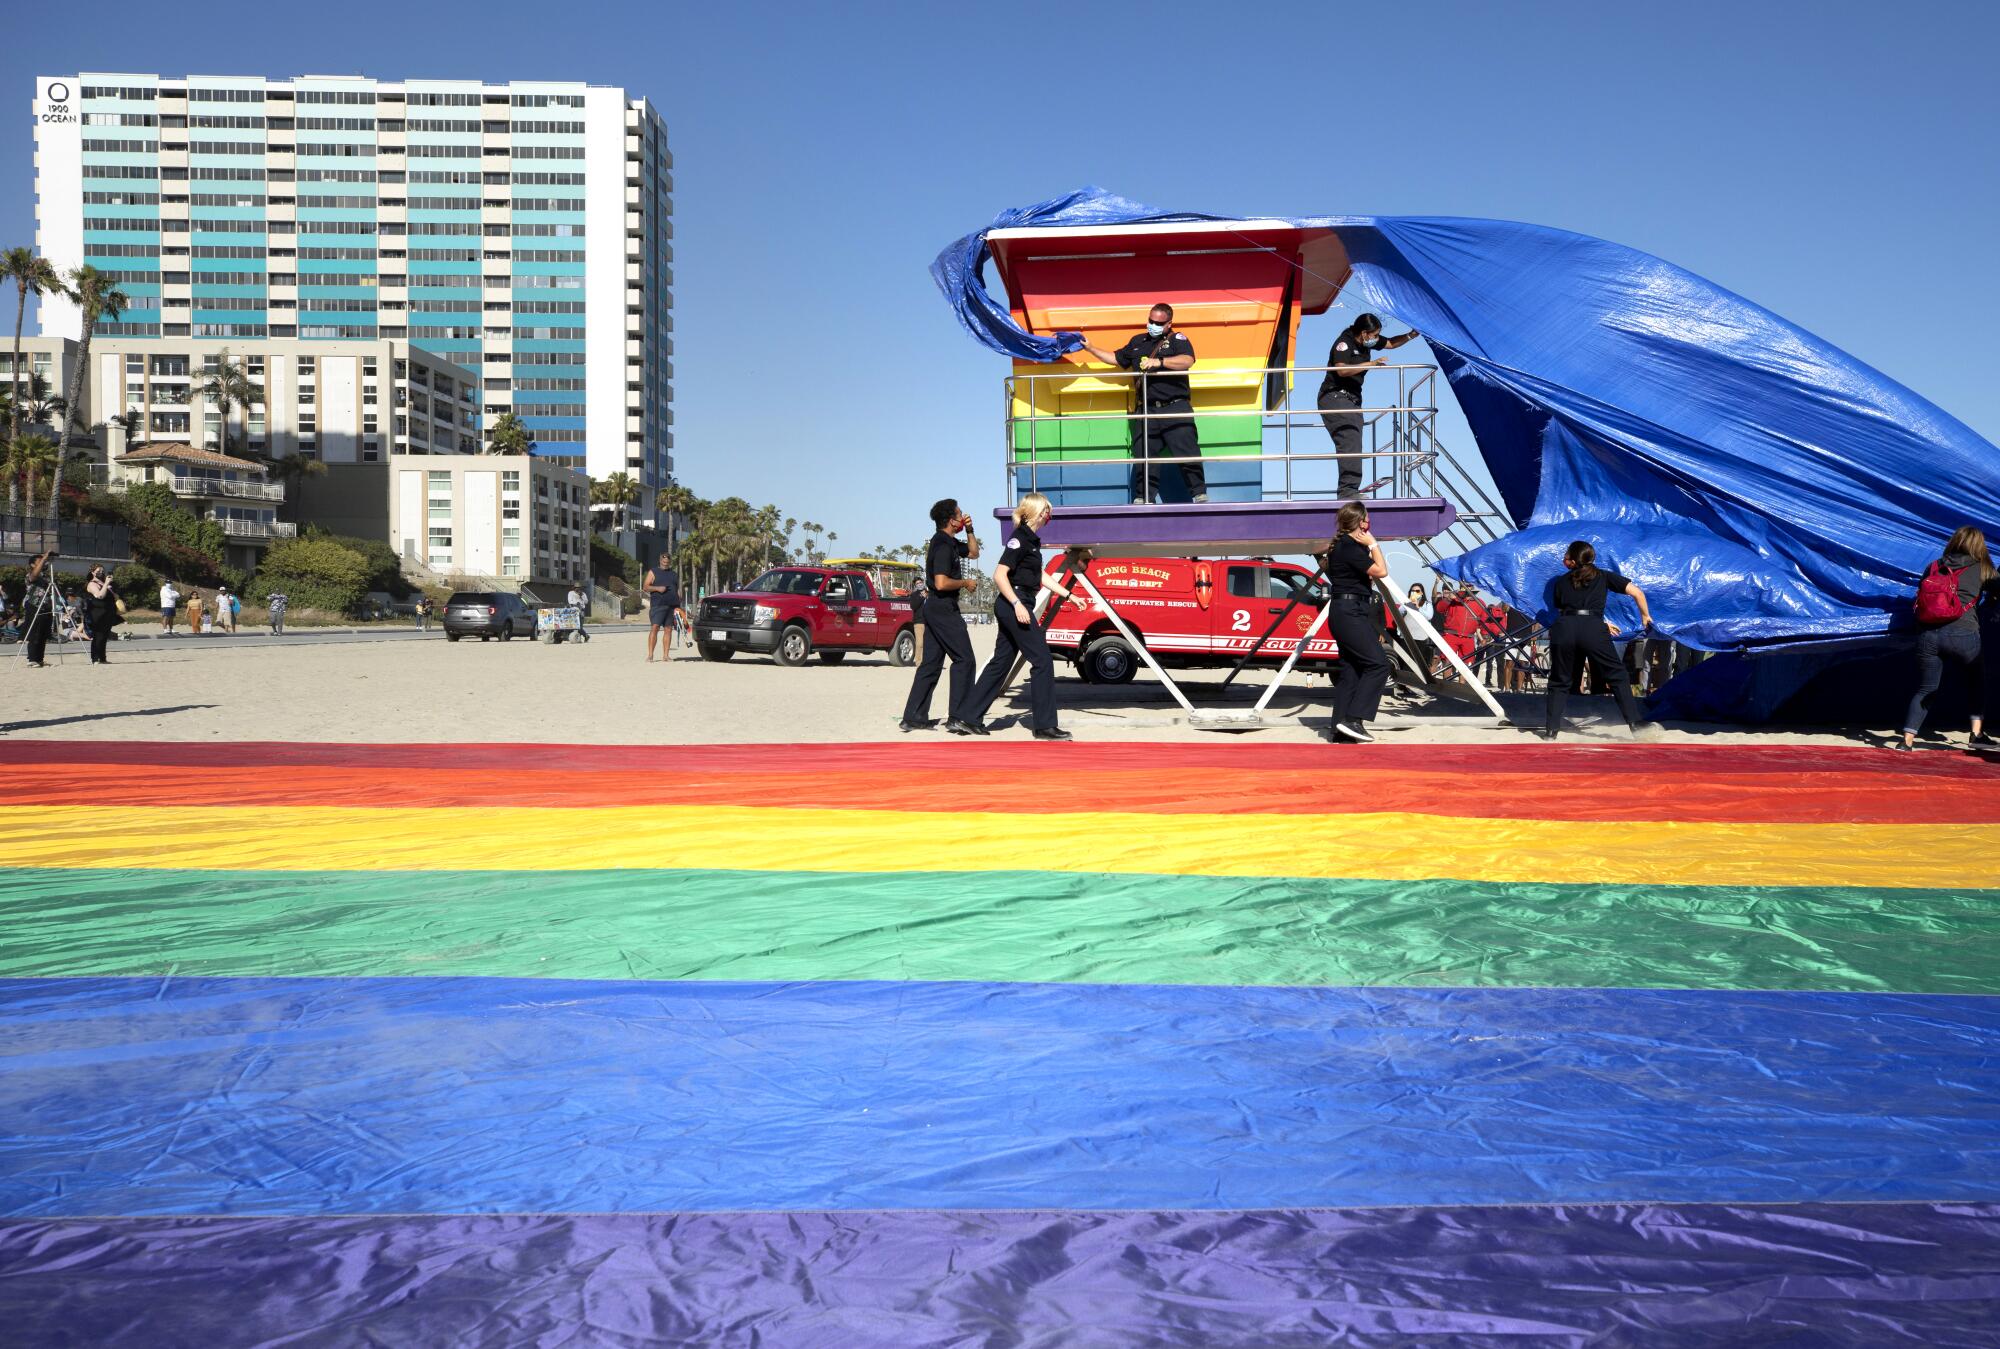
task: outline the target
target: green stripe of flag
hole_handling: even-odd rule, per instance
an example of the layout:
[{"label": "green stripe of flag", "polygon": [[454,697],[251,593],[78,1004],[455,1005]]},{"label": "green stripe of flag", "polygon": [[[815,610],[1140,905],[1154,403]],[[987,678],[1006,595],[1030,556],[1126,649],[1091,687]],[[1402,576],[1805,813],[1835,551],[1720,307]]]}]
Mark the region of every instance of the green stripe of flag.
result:
[{"label": "green stripe of flag", "polygon": [[0,869],[0,976],[463,976],[771,981],[854,979],[1251,985],[1355,985],[1742,988],[1979,993],[2000,992],[2000,892],[1507,884],[1004,873],[875,875],[704,871],[357,873]]}]

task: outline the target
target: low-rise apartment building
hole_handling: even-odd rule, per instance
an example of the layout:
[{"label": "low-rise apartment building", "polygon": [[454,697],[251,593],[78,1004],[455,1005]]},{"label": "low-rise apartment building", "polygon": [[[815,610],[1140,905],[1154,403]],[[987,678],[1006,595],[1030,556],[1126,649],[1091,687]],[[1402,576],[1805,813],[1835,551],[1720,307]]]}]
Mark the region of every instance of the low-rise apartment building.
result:
[{"label": "low-rise apartment building", "polygon": [[583,581],[588,575],[590,538],[588,477],[581,471],[553,464],[541,456],[484,454],[475,456],[396,455],[379,464],[329,465],[327,473],[297,482],[299,519],[338,534],[385,539],[400,557],[446,579],[496,580],[507,583]]},{"label": "low-rise apartment building", "polygon": [[[395,454],[459,454],[479,451],[478,374],[403,340],[176,339],[115,337],[93,339],[80,419],[109,459],[127,449],[124,429],[111,419],[135,411],[140,423],[130,441],[174,441],[221,451],[224,430],[219,409],[199,392],[225,359],[243,370],[260,401],[232,410],[228,432],[230,446],[274,459],[298,452],[331,463],[380,462]],[[74,340],[47,336],[23,338],[23,376],[42,374],[55,394],[66,396],[79,348]],[[12,351],[0,349],[0,386],[12,379]]]}]

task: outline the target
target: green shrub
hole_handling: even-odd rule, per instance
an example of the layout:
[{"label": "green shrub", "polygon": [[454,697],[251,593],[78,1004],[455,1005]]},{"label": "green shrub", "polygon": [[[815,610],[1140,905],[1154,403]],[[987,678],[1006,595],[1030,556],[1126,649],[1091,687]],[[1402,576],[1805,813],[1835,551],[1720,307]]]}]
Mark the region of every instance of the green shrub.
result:
[{"label": "green shrub", "polygon": [[157,603],[159,590],[162,583],[160,576],[150,568],[138,562],[128,562],[117,567],[112,574],[113,584],[119,595],[129,604],[152,605]]},{"label": "green shrub", "polygon": [[370,561],[359,552],[327,537],[303,537],[278,543],[268,550],[256,575],[258,597],[273,592],[285,593],[291,607],[320,609],[351,615],[357,613],[370,584]]},{"label": "green shrub", "polygon": [[593,535],[591,539],[591,571],[593,576],[601,580],[619,576],[630,586],[637,587],[641,584],[642,570],[637,558]]},{"label": "green shrub", "polygon": [[226,551],[226,536],[219,522],[200,519],[180,505],[172,493],[164,484],[135,484],[124,493],[124,510],[133,532],[134,555],[140,562],[180,579],[213,585],[219,576],[217,569]]},{"label": "green shrub", "polygon": [[368,589],[386,592],[398,600],[409,599],[417,590],[404,576],[401,569],[401,560],[393,548],[384,540],[335,535],[318,527],[308,526],[302,533],[305,537],[325,540],[349,549],[363,557],[369,569]]}]

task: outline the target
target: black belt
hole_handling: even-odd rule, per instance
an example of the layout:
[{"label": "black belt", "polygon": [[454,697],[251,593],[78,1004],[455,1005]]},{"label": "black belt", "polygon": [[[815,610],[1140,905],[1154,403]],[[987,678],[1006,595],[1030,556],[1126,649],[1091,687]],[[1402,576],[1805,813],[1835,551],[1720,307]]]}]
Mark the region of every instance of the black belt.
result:
[{"label": "black belt", "polygon": [[1602,618],[1603,610],[1575,609],[1563,609],[1558,611],[1561,616],[1578,617],[1591,617]]}]

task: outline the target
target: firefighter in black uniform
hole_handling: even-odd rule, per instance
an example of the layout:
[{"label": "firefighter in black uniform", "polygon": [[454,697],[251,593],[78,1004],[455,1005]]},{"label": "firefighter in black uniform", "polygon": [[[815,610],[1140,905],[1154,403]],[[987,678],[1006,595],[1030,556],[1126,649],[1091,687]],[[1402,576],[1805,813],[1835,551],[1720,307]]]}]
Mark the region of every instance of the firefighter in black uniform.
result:
[{"label": "firefighter in black uniform", "polygon": [[1637,604],[1643,626],[1652,626],[1648,600],[1641,588],[1621,575],[1596,567],[1594,545],[1579,539],[1568,546],[1564,561],[1568,571],[1551,585],[1550,666],[1547,688],[1547,739],[1554,740],[1561,728],[1564,705],[1583,664],[1587,663],[1598,686],[1609,685],[1628,726],[1635,734],[1657,733],[1657,727],[1644,722],[1630,689],[1628,672],[1609,641],[1616,629],[1603,616],[1609,593],[1625,593]]},{"label": "firefighter in black uniform", "polygon": [[1341,506],[1337,516],[1337,534],[1320,559],[1330,599],[1327,626],[1338,648],[1338,667],[1334,697],[1333,734],[1340,739],[1366,744],[1375,740],[1364,725],[1376,716],[1390,666],[1377,635],[1377,617],[1382,606],[1375,594],[1375,579],[1388,575],[1388,568],[1380,547],[1370,532],[1368,510],[1356,502]]},{"label": "firefighter in black uniform", "polygon": [[1400,348],[1419,334],[1413,330],[1388,339],[1381,336],[1381,321],[1371,313],[1363,313],[1338,335],[1325,361],[1328,368],[1316,398],[1325,426],[1333,440],[1336,452],[1344,456],[1338,462],[1338,496],[1348,500],[1359,496],[1363,487],[1362,433],[1364,417],[1359,411],[1364,405],[1362,390],[1367,371],[1384,365],[1382,358],[1369,355],[1370,351]]},{"label": "firefighter in black uniform", "polygon": [[[1155,470],[1150,461],[1156,457],[1186,457],[1194,462],[1169,466],[1177,472],[1183,488],[1176,499],[1206,502],[1205,478],[1186,371],[1195,364],[1195,352],[1187,337],[1172,328],[1173,307],[1163,303],[1151,308],[1146,332],[1135,336],[1114,352],[1085,343],[1084,348],[1095,360],[1146,376],[1138,380],[1134,406],[1143,416],[1134,419],[1132,464],[1131,487],[1134,504],[1150,504],[1155,488]],[[1161,481],[1161,499],[1170,499]]]},{"label": "firefighter in black uniform", "polygon": [[[1030,722],[1034,738],[1041,740],[1070,740],[1072,735],[1057,726],[1053,664],[1042,628],[1034,618],[1038,592],[1046,581],[1038,529],[1045,524],[1052,510],[1047,496],[1031,492],[1023,497],[1014,511],[1015,524],[994,573],[998,594],[994,609],[999,632],[993,654],[973,690],[965,709],[965,728],[947,727],[960,733],[986,734],[983,719],[1012,670],[1017,653],[1029,663]],[[1049,581],[1059,600],[1068,600],[1072,594]]]},{"label": "firefighter in black uniform", "polygon": [[962,723],[973,679],[973,655],[967,629],[959,608],[959,591],[976,587],[977,579],[961,577],[961,563],[979,557],[980,547],[969,518],[952,498],[935,502],[930,515],[937,529],[927,549],[925,576],[927,593],[922,612],[927,638],[899,728],[906,732],[936,728],[937,722],[928,716],[931,700],[947,654],[952,662],[948,716],[954,726]]}]

